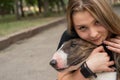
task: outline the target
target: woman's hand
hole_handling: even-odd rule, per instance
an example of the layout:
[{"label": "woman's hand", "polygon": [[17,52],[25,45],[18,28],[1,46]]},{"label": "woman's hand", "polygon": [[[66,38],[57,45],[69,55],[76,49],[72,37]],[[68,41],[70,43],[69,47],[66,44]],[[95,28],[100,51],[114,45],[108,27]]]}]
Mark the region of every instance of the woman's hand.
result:
[{"label": "woman's hand", "polygon": [[107,45],[106,47],[110,50],[112,51],[120,54],[120,36],[116,36],[115,38],[112,38],[106,41],[103,42]]},{"label": "woman's hand", "polygon": [[114,61],[110,61],[109,62],[110,58],[106,52],[104,50],[102,46],[100,46],[95,49],[93,51],[89,57],[88,58],[86,62],[88,66],[94,73],[99,72],[101,72],[106,71],[104,72],[108,71],[106,72],[110,71],[114,71],[114,69],[109,67],[110,66],[114,64]]}]

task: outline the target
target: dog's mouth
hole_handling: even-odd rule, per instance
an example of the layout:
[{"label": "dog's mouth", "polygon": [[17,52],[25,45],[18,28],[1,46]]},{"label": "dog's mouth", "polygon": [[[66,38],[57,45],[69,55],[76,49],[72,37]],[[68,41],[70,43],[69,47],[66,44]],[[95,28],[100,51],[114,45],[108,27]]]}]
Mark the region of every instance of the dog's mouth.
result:
[{"label": "dog's mouth", "polygon": [[55,70],[57,70],[57,71],[61,72],[65,70],[67,68],[60,68]]}]

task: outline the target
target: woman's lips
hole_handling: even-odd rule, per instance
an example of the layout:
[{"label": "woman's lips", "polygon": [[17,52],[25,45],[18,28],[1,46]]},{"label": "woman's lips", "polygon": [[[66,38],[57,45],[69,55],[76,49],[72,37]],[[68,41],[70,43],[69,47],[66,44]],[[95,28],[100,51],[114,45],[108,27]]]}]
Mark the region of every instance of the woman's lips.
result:
[{"label": "woman's lips", "polygon": [[90,41],[94,42],[97,42],[102,38],[100,37],[92,40]]}]

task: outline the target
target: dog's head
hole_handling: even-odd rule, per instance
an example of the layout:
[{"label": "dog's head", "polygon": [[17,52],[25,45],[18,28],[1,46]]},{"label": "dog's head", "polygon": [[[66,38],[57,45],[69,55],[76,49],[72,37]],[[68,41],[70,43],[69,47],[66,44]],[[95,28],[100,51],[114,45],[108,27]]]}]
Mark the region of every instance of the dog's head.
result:
[{"label": "dog's head", "polygon": [[82,62],[88,57],[91,52],[96,46],[88,42],[81,39],[72,39],[68,41],[63,44],[60,49],[57,50],[53,56],[52,60],[50,62],[50,66],[51,64],[53,68],[54,67],[57,71],[62,71],[68,69],[69,69],[69,71],[75,70],[75,69],[79,68],[81,62]]}]

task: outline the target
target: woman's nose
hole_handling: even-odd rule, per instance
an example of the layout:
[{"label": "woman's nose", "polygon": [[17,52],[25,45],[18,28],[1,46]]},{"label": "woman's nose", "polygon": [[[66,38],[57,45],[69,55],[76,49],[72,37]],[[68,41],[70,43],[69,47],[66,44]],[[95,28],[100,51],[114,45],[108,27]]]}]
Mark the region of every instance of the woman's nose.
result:
[{"label": "woman's nose", "polygon": [[98,36],[98,31],[95,29],[91,29],[90,33],[90,37],[95,38]]}]

